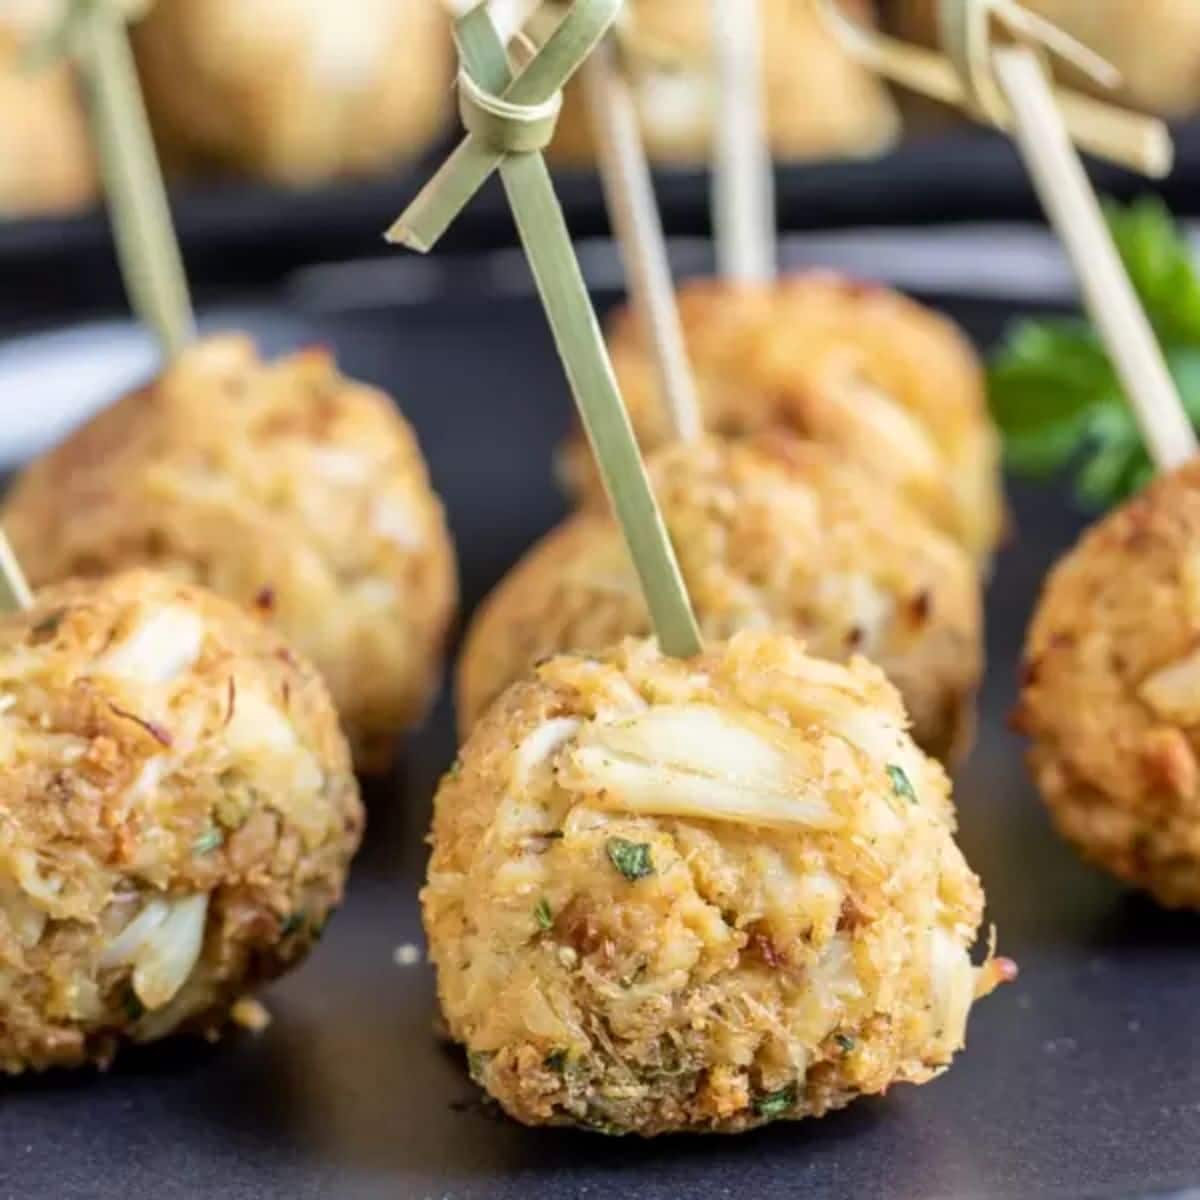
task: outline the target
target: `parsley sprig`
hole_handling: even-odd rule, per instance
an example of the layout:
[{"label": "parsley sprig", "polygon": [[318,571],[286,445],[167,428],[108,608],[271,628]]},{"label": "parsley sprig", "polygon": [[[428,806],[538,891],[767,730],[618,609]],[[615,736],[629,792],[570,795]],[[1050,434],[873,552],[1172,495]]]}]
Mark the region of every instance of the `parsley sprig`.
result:
[{"label": "parsley sprig", "polygon": [[[1154,472],[1122,388],[1096,332],[1087,321],[1075,318],[1045,317],[1020,322],[1010,332],[988,369],[991,407],[1004,438],[1007,463],[1018,474],[1041,478],[1066,470],[1073,472],[1076,497],[1089,508],[1104,508],[1139,490]],[[1146,197],[1127,207],[1106,205],[1106,216],[1122,259],[1162,346],[1191,421],[1200,426],[1200,275],[1185,235],[1159,199]]]}]

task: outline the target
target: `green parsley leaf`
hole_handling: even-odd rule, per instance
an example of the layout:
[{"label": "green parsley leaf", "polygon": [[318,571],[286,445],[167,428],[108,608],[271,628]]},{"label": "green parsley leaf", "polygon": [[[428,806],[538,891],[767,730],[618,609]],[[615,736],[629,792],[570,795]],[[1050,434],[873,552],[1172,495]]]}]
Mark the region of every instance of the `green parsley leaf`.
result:
[{"label": "green parsley leaf", "polygon": [[854,1050],[856,1043],[854,1038],[844,1034],[838,1033],[834,1035],[834,1040],[837,1044],[844,1054],[848,1054]]},{"label": "green parsley leaf", "polygon": [[544,931],[548,931],[553,927],[554,921],[554,916],[548,902],[544,896],[538,902],[534,909],[534,917],[539,927]]},{"label": "green parsley leaf", "polygon": [[192,849],[195,856],[201,856],[211,853],[222,845],[224,840],[224,833],[220,828],[211,827],[193,841]]},{"label": "green parsley leaf", "polygon": [[565,1070],[567,1064],[568,1052],[565,1048],[556,1048],[548,1053],[543,1060],[543,1065],[546,1069],[561,1073]]},{"label": "green parsley leaf", "polygon": [[754,1112],[759,1116],[768,1119],[772,1119],[778,1117],[793,1107],[797,1099],[797,1089],[794,1083],[786,1086],[774,1092],[764,1094],[756,1098],[753,1103]]},{"label": "green parsley leaf", "polygon": [[[1088,508],[1103,508],[1139,490],[1152,476],[1152,468],[1118,378],[1094,329],[1085,320],[1048,317],[1017,323],[991,361],[988,376],[990,406],[1004,438],[1006,463],[1016,473],[1038,478],[1073,470],[1077,499]],[[1165,352],[1168,364],[1193,423],[1200,424],[1200,277],[1187,238],[1158,199],[1146,198],[1126,208],[1111,204],[1105,210],[1117,247]]]},{"label": "green parsley leaf", "polygon": [[606,846],[606,852],[614,867],[631,883],[655,874],[655,870],[651,855],[651,848],[649,844],[632,842],[623,838],[616,837],[608,839]]},{"label": "green parsley leaf", "polygon": [[905,771],[900,766],[893,764],[888,764],[886,768],[895,795],[914,804],[919,803],[919,799],[915,790]]}]

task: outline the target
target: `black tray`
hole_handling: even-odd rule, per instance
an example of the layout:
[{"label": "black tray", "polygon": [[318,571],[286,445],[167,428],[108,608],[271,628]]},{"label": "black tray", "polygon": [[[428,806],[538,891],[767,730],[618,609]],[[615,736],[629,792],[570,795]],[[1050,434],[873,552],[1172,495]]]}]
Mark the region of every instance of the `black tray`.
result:
[{"label": "black tray", "polygon": [[[902,1087],[824,1119],[738,1137],[674,1137],[651,1142],[521,1128],[482,1103],[457,1054],[434,1041],[432,972],[392,963],[396,945],[423,942],[416,908],[432,792],[455,747],[445,698],[393,777],[369,789],[370,827],[345,906],[309,964],[266,994],[275,1021],[263,1036],[238,1035],[216,1047],[182,1041],[127,1053],[109,1074],[60,1074],[0,1084],[0,1197],[43,1198],[359,1198],[776,1197],[1131,1197],[1200,1188],[1200,962],[1197,918],[1166,914],[1082,866],[1050,830],[1003,718],[1013,699],[1014,662],[1039,580],[1080,526],[1057,493],[1014,490],[1019,539],[1001,556],[989,604],[990,670],[977,749],[957,785],[964,849],[984,880],[1002,951],[1020,961],[1021,979],[981,1004],[971,1022],[968,1048],[947,1075],[923,1088]],[[462,550],[465,597],[473,605],[521,550],[562,512],[548,469],[550,451],[570,420],[568,402],[541,315],[529,299],[480,300],[297,322],[297,342],[318,333],[337,347],[346,370],[389,387],[416,422]],[[951,307],[983,342],[995,336],[1009,309],[960,302]],[[499,380],[508,385],[500,400],[481,400]]]},{"label": "black tray", "polygon": [[[382,233],[446,154],[444,147],[426,160],[388,176],[294,192],[237,181],[175,188],[173,206],[191,280],[202,298],[232,288],[270,284],[298,265],[379,254]],[[1023,168],[1007,138],[966,125],[937,135],[916,136],[882,158],[780,167],[777,172],[779,223],[784,230],[1040,219],[1038,205]],[[105,215],[95,210],[74,217],[0,222],[0,320],[123,304]],[[1093,163],[1094,176],[1104,191],[1125,198],[1144,191],[1161,190],[1179,215],[1200,214],[1200,121],[1176,129],[1178,165],[1170,179],[1156,184],[1111,166]],[[709,231],[708,175],[703,170],[667,169],[656,171],[656,185],[667,232],[675,236],[706,236]],[[512,244],[515,239],[507,202],[494,179],[465,211],[445,239],[442,252],[473,251]],[[556,175],[560,194],[575,237],[607,236],[608,226],[600,185],[593,171],[572,170]]]}]

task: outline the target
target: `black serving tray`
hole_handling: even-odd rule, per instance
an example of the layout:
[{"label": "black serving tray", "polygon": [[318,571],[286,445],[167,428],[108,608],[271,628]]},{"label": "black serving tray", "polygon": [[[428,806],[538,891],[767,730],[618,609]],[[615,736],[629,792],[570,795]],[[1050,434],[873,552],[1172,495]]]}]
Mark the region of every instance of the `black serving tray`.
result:
[{"label": "black serving tray", "polygon": [[[1020,741],[1004,727],[1014,696],[1014,664],[1040,579],[1081,526],[1058,493],[1015,488],[1017,538],[1000,557],[989,600],[989,671],[976,750],[956,785],[964,849],[985,882],[1002,952],[1020,961],[1021,979],[978,1006],[966,1050],[947,1075],[923,1088],[902,1087],[819,1121],[774,1127],[741,1137],[675,1137],[650,1141],[519,1127],[482,1102],[458,1054],[433,1038],[434,980],[426,966],[396,966],[394,947],[422,941],[417,905],[432,792],[455,747],[446,696],[393,775],[368,787],[370,827],[345,906],[307,966],[266,993],[275,1021],[262,1036],[235,1035],[217,1047],[183,1040],[127,1053],[108,1074],[64,1073],[0,1083],[0,1197],[55,1200],[384,1198],[422,1200],[731,1197],[943,1198],[1136,1197],[1195,1194],[1200,1185],[1200,919],[1164,913],[1082,865],[1052,832],[1022,766]],[[336,346],[345,369],[393,391],[418,428],[460,546],[466,604],[473,607],[522,549],[563,512],[549,472],[550,452],[570,421],[568,400],[541,314],[529,297],[480,297],[348,316],[294,314],[296,343],[318,336]],[[982,344],[994,338],[1013,310],[992,303],[947,303]]]},{"label": "black serving tray", "polygon": [[[449,141],[423,160],[381,178],[336,183],[309,190],[287,190],[246,182],[182,184],[173,189],[173,207],[191,281],[202,297],[224,290],[272,284],[299,265],[379,254],[382,234],[448,152]],[[915,135],[881,158],[780,166],[776,179],[780,227],[787,231],[815,229],[1037,219],[1040,211],[1025,172],[1007,138],[965,124],[937,134]],[[96,210],[73,216],[0,222],[0,320],[120,305],[120,285],[105,214]],[[1177,170],[1158,184],[1105,164],[1092,163],[1094,178],[1103,191],[1124,198],[1149,190],[1162,192],[1179,215],[1200,215],[1200,121],[1176,128]],[[656,187],[668,233],[678,238],[709,235],[709,177],[700,169],[656,170]],[[516,235],[502,190],[493,179],[468,207],[442,243],[441,252],[471,252],[513,244]],[[559,171],[558,188],[575,237],[608,236],[608,223],[598,178],[591,170]]]}]

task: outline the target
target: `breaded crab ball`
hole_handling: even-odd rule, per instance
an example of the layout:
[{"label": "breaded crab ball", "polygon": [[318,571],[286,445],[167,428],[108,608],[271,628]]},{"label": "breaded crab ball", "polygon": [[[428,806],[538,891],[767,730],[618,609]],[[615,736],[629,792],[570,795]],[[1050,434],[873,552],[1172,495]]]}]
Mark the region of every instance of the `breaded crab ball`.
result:
[{"label": "breaded crab ball", "polygon": [[347,868],[361,835],[362,811],[347,748],[328,694],[316,671],[289,651],[277,635],[223,599],[152,572],[137,570],[96,582],[77,581],[43,590],[32,609],[0,620],[0,1071],[107,1063],[122,1042],[146,1042],[183,1029],[216,1033],[239,998],[302,960],[342,894]]},{"label": "breaded crab ball", "polygon": [[97,181],[84,113],[72,68],[64,63],[33,65],[29,56],[52,14],[28,0],[11,9],[0,4],[0,218],[69,211],[92,203],[97,193]]},{"label": "breaded crab ball", "polygon": [[338,177],[382,172],[425,151],[449,119],[452,108],[452,46],[448,18],[439,0],[157,0],[147,17],[133,28],[134,45],[148,108],[163,155],[170,166],[195,174],[227,172],[289,185],[310,185]]},{"label": "breaded crab ball", "polygon": [[130,565],[151,565],[211,588],[273,620],[287,639],[315,662],[327,680],[362,769],[386,767],[397,732],[421,719],[437,681],[444,638],[457,599],[454,557],[445,521],[413,433],[386,395],[341,376],[329,352],[315,349],[265,363],[244,336],[223,336],[202,341],[179,357],[157,380],[102,412],[19,478],[2,511],[3,526],[34,585],[76,576],[95,576]]},{"label": "breaded crab ball", "polygon": [[466,1046],[473,1075],[512,1117],[530,1124],[575,1124],[609,1132],[738,1131],[776,1119],[815,1116],[898,1082],[926,1082],[945,1068],[962,1045],[970,1005],[1009,970],[996,959],[977,969],[968,957],[982,918],[983,894],[954,840],[947,776],[910,741],[899,696],[876,668],[858,658],[847,667],[809,657],[798,640],[746,632],[689,662],[664,658],[650,641],[630,641],[594,657],[557,656],[507,692],[477,725],[437,794],[423,918],[451,1036]]},{"label": "breaded crab ball", "polygon": [[[776,425],[839,448],[857,458],[875,477],[889,482],[982,564],[990,558],[1005,523],[997,435],[988,414],[981,364],[964,336],[949,320],[891,290],[825,273],[806,273],[762,287],[704,280],[683,285],[678,297],[686,341],[696,375],[704,423],[711,432],[736,437]],[[626,309],[612,325],[609,349],[642,448],[652,450],[670,438],[655,365],[634,315]],[[576,437],[562,462],[569,482],[579,489],[595,488],[595,471],[582,435]]]},{"label": "breaded crab ball", "polygon": [[[895,141],[901,129],[897,111],[886,86],[837,42],[812,6],[795,0],[760,0],[763,94],[767,139],[772,156],[783,161],[860,157],[881,153]],[[650,157],[663,163],[704,164],[711,160],[714,127],[720,101],[720,85],[713,43],[711,0],[628,0],[618,27],[624,66]],[[578,85],[567,85],[563,110],[549,154],[553,162],[569,165],[594,164],[595,150],[589,115]],[[866,25],[872,21],[870,0],[848,0],[847,9]]]},{"label": "breaded crab ball", "polygon": [[[838,661],[860,652],[881,666],[904,697],[919,744],[944,761],[967,749],[973,724],[973,700],[982,669],[980,584],[973,564],[958,544],[932,527],[925,518],[835,450],[774,430],[737,441],[714,438],[662,448],[649,459],[651,476],[703,633],[720,641],[743,629],[771,629],[805,639],[811,652]],[[649,615],[618,527],[605,507],[595,505],[574,515],[533,548],[486,601],[468,634],[457,677],[460,729],[467,730],[491,701],[542,657],[565,651],[602,649],[626,637],[651,633]]]},{"label": "breaded crab ball", "polygon": [[1050,574],[1029,632],[1016,725],[1032,738],[1031,767],[1057,827],[1088,859],[1171,907],[1200,907],[1200,460],[1160,479],[1094,526]]}]

